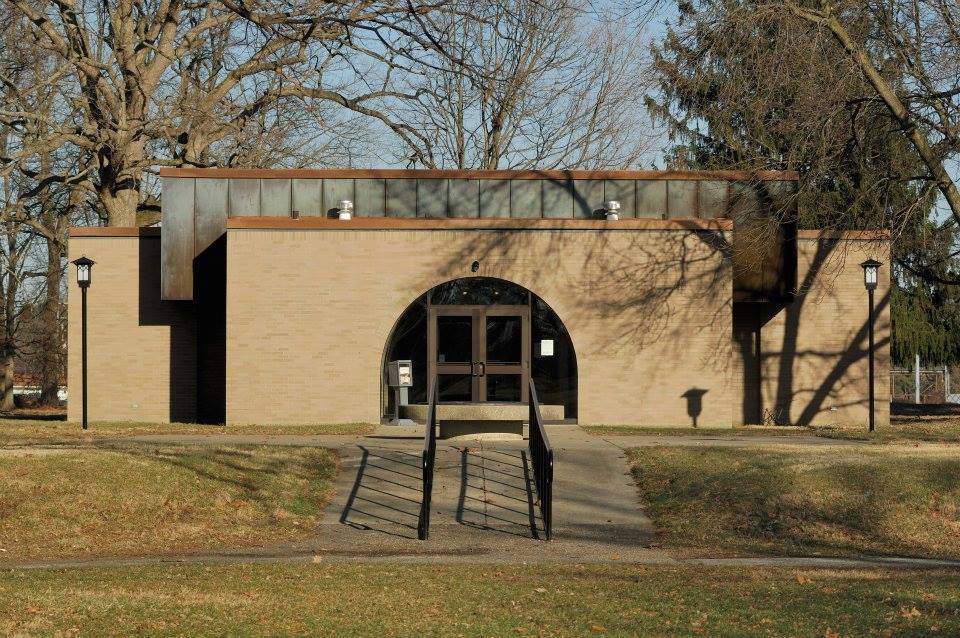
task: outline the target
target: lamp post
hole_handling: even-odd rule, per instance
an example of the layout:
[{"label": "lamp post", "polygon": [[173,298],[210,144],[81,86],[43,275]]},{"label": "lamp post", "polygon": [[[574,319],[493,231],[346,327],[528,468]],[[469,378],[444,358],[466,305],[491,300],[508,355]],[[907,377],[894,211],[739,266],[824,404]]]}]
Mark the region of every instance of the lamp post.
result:
[{"label": "lamp post", "polygon": [[869,348],[869,432],[875,431],[874,400],[874,316],[874,292],[878,284],[878,272],[882,263],[871,258],[861,264],[864,274],[864,284],[868,294],[869,313],[868,318]]},{"label": "lamp post", "polygon": [[82,299],[81,305],[82,353],[82,427],[85,431],[88,427],[88,402],[87,379],[87,290],[91,284],[92,274],[92,267],[95,262],[84,255],[72,262],[76,267],[78,285],[81,291]]}]

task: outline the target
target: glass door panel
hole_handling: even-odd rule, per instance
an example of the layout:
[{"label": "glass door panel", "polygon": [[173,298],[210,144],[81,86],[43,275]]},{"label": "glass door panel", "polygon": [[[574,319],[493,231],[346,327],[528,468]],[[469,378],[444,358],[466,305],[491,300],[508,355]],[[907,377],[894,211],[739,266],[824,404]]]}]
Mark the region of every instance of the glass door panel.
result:
[{"label": "glass door panel", "polygon": [[468,402],[473,400],[473,386],[474,377],[470,374],[446,374],[440,373],[438,376],[438,400],[442,402]]},{"label": "glass door panel", "polygon": [[496,363],[520,364],[523,358],[522,317],[518,316],[486,316],[486,361],[491,364]]},{"label": "glass door panel", "polygon": [[487,374],[486,381],[487,401],[502,402],[518,402],[522,400],[522,374]]},{"label": "glass door panel", "polygon": [[429,307],[428,347],[429,377],[438,379],[438,400],[446,402],[476,401],[521,402],[527,401],[531,345],[530,336],[529,307],[517,305],[444,305]]},{"label": "glass door panel", "polygon": [[473,318],[469,315],[436,316],[437,326],[437,363],[473,363]]}]

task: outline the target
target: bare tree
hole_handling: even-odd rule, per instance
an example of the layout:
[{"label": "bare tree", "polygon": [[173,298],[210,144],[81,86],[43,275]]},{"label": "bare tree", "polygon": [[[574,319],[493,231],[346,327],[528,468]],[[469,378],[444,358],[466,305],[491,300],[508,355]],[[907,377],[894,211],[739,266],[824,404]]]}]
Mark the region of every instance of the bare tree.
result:
[{"label": "bare tree", "polygon": [[399,159],[407,164],[436,168],[623,168],[638,165],[648,147],[648,121],[641,108],[645,89],[645,62],[639,34],[619,24],[593,20],[572,0],[473,0],[454,4],[463,10],[444,13],[444,33],[464,54],[465,60],[438,60],[434,70],[414,75],[410,90],[419,97],[400,103],[397,118],[418,126],[424,135],[405,138],[406,146],[399,151]]},{"label": "bare tree", "polygon": [[[55,402],[64,367],[63,331],[65,319],[62,300],[67,234],[71,217],[91,195],[86,167],[90,164],[79,147],[61,142],[61,132],[73,120],[71,106],[64,91],[64,76],[54,57],[26,37],[22,17],[0,4],[0,38],[5,54],[0,65],[0,127],[6,132],[0,176],[5,192],[2,215],[7,237],[4,253],[6,259],[4,321],[6,349],[3,366],[12,384],[14,362],[31,350],[34,375],[41,386],[41,400],[50,403]],[[22,319],[25,313],[30,315],[32,324],[46,326],[40,337],[22,337]]]},{"label": "bare tree", "polygon": [[[819,29],[825,29],[837,40],[900,126],[901,134],[907,138],[926,168],[926,174],[916,176],[935,186],[946,201],[955,220],[960,224],[960,192],[946,165],[960,154],[960,4],[953,0],[860,0],[844,2],[798,2],[786,0],[771,3],[760,10],[775,11],[786,10]],[[901,85],[894,84],[882,71],[893,59],[904,71],[907,80]],[[865,39],[857,38],[857,22],[862,22],[865,14],[876,27]]]},{"label": "bare tree", "polygon": [[[244,3],[224,0],[196,4],[180,0],[110,0],[4,0],[16,15],[25,17],[28,28],[24,34],[58,61],[57,83],[71,85],[72,119],[61,122],[49,139],[49,145],[73,145],[90,161],[87,178],[108,225],[133,226],[146,199],[143,188],[146,172],[163,165],[204,165],[212,148],[222,143],[234,147],[283,112],[285,101],[326,102],[381,121],[401,136],[418,135],[412,126],[391,120],[382,107],[383,101],[407,97],[388,87],[388,70],[425,51],[446,55],[427,18],[444,2],[412,4],[402,0],[348,0],[344,2],[265,0]],[[39,120],[41,116],[30,112],[17,114],[23,119]],[[379,71],[368,75],[360,60]],[[7,162],[19,162],[20,156],[9,156]],[[331,73],[332,64],[343,63]]]}]

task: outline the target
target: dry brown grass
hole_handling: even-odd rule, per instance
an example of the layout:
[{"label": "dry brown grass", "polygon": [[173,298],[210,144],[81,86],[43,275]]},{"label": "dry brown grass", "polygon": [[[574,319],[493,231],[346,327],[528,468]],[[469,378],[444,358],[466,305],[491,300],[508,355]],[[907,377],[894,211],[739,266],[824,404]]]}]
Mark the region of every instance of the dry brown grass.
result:
[{"label": "dry brown grass", "polygon": [[100,422],[90,423],[87,432],[81,429],[80,424],[57,420],[19,419],[0,419],[0,446],[11,446],[43,443],[96,441],[97,439],[160,434],[185,435],[218,435],[222,434],[267,435],[291,434],[296,435],[363,435],[371,433],[376,429],[376,425],[364,423],[288,425],[234,425],[228,426],[176,423]]},{"label": "dry brown grass", "polygon": [[9,571],[0,573],[0,632],[9,635],[231,636],[254,635],[369,636],[694,636],[957,636],[960,632],[960,574],[942,571],[918,572],[749,569],[615,565],[586,566],[325,564],[298,565],[172,565],[44,571]]},{"label": "dry brown grass", "polygon": [[902,446],[888,446],[799,450],[782,447],[760,449],[702,448],[640,448],[630,451],[633,472],[650,515],[662,534],[662,546],[684,555],[843,555],[876,554],[933,557],[960,557],[960,457],[952,448],[915,450]]},{"label": "dry brown grass", "polygon": [[880,444],[917,442],[934,443],[960,443],[960,418],[894,417],[889,425],[881,426],[871,434],[864,425],[821,425],[805,427],[763,426],[746,426],[730,428],[659,428],[604,425],[582,427],[586,432],[599,436],[632,436],[636,435],[659,436],[778,437],[815,436],[823,438],[846,440],[856,440]]},{"label": "dry brown grass", "polygon": [[198,446],[191,447],[164,445],[46,450],[39,448],[0,451],[0,561],[22,559],[164,554],[195,550],[278,543],[310,535],[330,495],[337,462],[332,452],[321,448]]}]

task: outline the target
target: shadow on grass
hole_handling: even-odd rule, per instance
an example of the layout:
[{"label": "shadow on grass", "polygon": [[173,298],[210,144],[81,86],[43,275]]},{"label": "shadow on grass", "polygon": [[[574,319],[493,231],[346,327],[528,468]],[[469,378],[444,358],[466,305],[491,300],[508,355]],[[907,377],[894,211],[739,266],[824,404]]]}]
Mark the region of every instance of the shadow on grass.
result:
[{"label": "shadow on grass", "polygon": [[[315,448],[289,448],[273,449],[261,446],[244,447],[146,446],[132,446],[117,444],[103,448],[135,458],[162,463],[188,472],[199,478],[240,490],[239,498],[256,504],[268,512],[277,507],[302,515],[316,515],[326,503],[318,497],[322,494],[328,495],[335,472],[335,462],[330,452]],[[302,493],[286,494],[291,488],[290,479],[302,482]],[[309,502],[312,497],[317,497],[316,502]]]},{"label": "shadow on grass", "polygon": [[57,413],[31,413],[9,412],[0,412],[0,420],[27,421],[52,421],[67,422],[67,415],[65,412]]},{"label": "shadow on grass", "polygon": [[828,458],[812,453],[786,453],[750,450],[642,450],[632,450],[633,474],[665,545],[704,555],[743,552],[768,555],[811,554],[846,555],[864,554],[946,558],[960,556],[960,539],[955,531],[960,527],[960,459],[884,456]]}]

